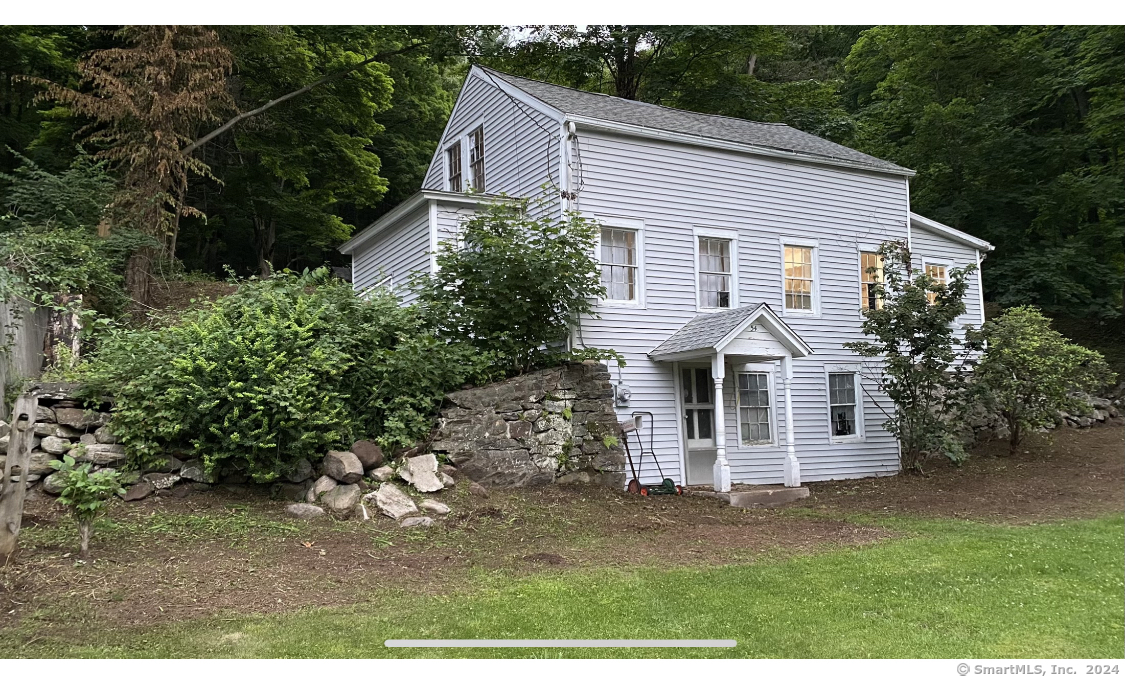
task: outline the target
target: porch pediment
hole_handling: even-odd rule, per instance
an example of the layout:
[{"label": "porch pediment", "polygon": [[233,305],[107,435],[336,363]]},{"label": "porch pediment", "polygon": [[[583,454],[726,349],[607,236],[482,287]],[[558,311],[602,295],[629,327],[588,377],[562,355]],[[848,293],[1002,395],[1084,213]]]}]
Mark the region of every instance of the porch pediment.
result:
[{"label": "porch pediment", "polygon": [[676,361],[708,357],[719,353],[763,357],[806,357],[813,352],[804,340],[777,316],[766,303],[715,313],[700,313],[647,355],[655,361]]}]

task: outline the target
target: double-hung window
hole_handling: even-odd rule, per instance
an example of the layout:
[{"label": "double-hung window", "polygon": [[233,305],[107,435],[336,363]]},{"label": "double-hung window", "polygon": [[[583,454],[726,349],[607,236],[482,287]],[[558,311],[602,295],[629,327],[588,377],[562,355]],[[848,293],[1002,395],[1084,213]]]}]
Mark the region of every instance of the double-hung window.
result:
[{"label": "double-hung window", "polygon": [[732,307],[732,241],[728,239],[700,236],[698,240],[698,270],[699,304],[700,308],[718,309]]},{"label": "double-hung window", "polygon": [[815,311],[814,247],[788,244],[783,246],[784,256],[784,309],[788,311],[805,312],[811,313]]},{"label": "double-hung window", "polygon": [[843,372],[841,373],[829,373],[828,378],[830,433],[832,439],[837,440],[855,439],[859,437],[859,411],[857,374],[853,372]]},{"label": "double-hung window", "polygon": [[738,385],[737,401],[739,414],[740,440],[743,445],[760,445],[771,444],[773,440],[771,424],[771,403],[769,384],[769,375],[763,372],[737,373]]},{"label": "double-hung window", "polygon": [[629,302],[638,302],[638,231],[633,229],[623,229],[603,226],[601,230],[600,264],[601,268],[601,282],[607,291],[606,300]]},{"label": "double-hung window", "polygon": [[461,139],[446,149],[446,165],[448,190],[455,192],[463,191],[462,151]]},{"label": "double-hung window", "polygon": [[876,252],[861,252],[860,256],[861,274],[861,306],[863,310],[883,308],[883,299],[878,293],[875,285],[883,281],[883,257]]},{"label": "double-hung window", "polygon": [[[933,279],[938,283],[942,285],[947,285],[947,269],[945,265],[927,263],[924,268],[926,275]],[[927,293],[927,299],[931,305],[936,303],[937,293],[931,291]]]},{"label": "double-hung window", "polygon": [[468,141],[470,166],[470,186],[473,191],[480,192],[485,191],[485,154],[483,125],[470,133]]}]

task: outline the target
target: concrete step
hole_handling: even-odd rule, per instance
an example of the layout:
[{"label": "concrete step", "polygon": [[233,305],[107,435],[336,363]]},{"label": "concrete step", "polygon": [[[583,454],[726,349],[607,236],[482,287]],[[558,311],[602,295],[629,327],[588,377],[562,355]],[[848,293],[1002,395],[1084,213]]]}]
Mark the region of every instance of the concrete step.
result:
[{"label": "concrete step", "polygon": [[705,496],[720,499],[727,502],[732,506],[742,508],[771,508],[780,506],[809,497],[809,491],[808,487],[788,487],[772,485],[768,486],[755,486],[751,489],[734,490],[728,493],[705,490],[689,489],[684,493],[697,496]]}]

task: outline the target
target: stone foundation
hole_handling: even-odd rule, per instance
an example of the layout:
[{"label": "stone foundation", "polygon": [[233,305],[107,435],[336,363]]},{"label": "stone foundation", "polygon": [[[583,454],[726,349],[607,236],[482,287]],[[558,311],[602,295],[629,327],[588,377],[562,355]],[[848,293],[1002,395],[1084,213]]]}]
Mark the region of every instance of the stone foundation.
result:
[{"label": "stone foundation", "polygon": [[448,456],[462,474],[482,484],[499,487],[518,487],[560,483],[583,482],[623,487],[625,461],[608,368],[592,360],[534,372],[483,387],[449,393],[431,440],[430,451]]}]

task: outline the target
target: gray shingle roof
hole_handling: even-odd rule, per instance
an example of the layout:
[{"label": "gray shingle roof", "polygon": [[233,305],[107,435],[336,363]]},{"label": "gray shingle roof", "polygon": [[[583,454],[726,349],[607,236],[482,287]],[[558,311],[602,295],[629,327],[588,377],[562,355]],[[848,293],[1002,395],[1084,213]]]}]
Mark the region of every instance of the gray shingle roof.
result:
[{"label": "gray shingle roof", "polygon": [[482,68],[486,74],[499,78],[563,113],[712,139],[735,142],[775,150],[779,150],[832,161],[840,161],[893,172],[911,172],[902,167],[780,123],[761,123],[738,118],[692,112],[590,92],[528,79]]},{"label": "gray shingle roof", "polygon": [[740,324],[757,311],[763,304],[754,306],[738,308],[721,312],[699,314],[648,354],[652,355],[660,355],[712,348]]}]

